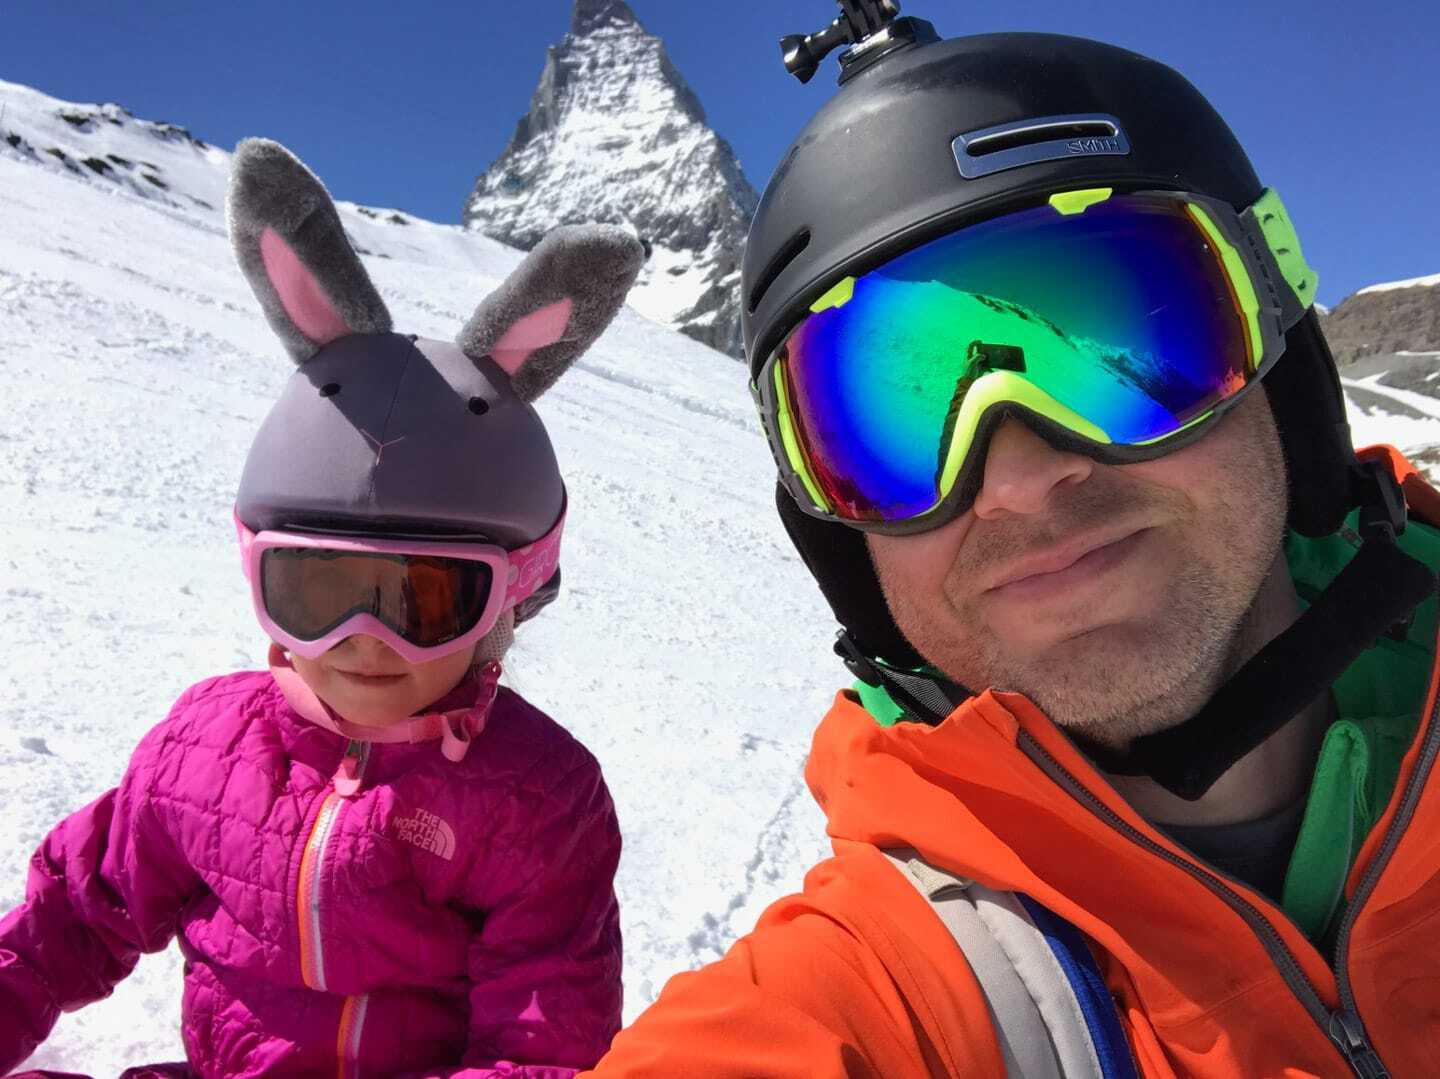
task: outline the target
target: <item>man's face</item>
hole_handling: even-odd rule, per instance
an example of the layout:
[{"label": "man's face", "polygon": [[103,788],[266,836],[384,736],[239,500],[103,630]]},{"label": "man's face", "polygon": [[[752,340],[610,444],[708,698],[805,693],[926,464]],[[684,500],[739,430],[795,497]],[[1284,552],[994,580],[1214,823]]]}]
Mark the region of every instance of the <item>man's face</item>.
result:
[{"label": "man's face", "polygon": [[1279,438],[1264,394],[1256,390],[1195,444],[1153,461],[1115,467],[1055,449],[1016,421],[1007,421],[992,439],[980,492],[971,510],[941,528],[914,536],[867,536],[872,558],[896,623],[921,653],[947,675],[976,690],[988,687],[1023,692],[1060,724],[1113,744],[1176,724],[1193,715],[1246,657],[1245,638],[1253,635],[1255,598],[1279,558],[1287,511],[1285,472]]}]

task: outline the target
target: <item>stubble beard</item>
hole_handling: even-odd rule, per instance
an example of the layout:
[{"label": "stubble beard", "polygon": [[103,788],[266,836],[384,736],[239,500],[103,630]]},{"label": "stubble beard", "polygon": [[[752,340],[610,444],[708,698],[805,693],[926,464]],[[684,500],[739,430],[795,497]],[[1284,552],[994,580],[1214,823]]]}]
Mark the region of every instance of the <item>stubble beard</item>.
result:
[{"label": "stubble beard", "polygon": [[1209,568],[1193,562],[1170,582],[1163,616],[1128,631],[1103,628],[1066,641],[1050,655],[1033,662],[1017,661],[993,644],[979,665],[992,671],[990,686],[1024,693],[1061,726],[1103,745],[1121,749],[1135,738],[1176,726],[1195,714],[1264,642],[1257,630],[1262,620],[1256,601],[1261,585],[1226,588]]}]

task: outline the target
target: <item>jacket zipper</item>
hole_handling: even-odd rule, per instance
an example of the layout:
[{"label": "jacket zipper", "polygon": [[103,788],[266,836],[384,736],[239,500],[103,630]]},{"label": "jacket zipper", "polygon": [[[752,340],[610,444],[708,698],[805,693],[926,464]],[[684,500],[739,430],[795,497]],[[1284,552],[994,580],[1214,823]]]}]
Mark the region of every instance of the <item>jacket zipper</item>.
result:
[{"label": "jacket zipper", "polygon": [[[297,890],[297,906],[302,981],[307,987],[322,992],[329,992],[326,982],[322,930],[322,913],[324,905],[322,882],[330,840],[337,832],[336,825],[346,802],[345,798],[332,788],[326,795],[312,825],[303,850]],[[366,995],[346,998],[342,1008],[337,1037],[338,1079],[355,1079],[359,1072],[355,1069],[368,999]],[[354,759],[354,774],[361,779],[369,759],[370,743],[351,740],[347,743],[343,758]]]},{"label": "jacket zipper", "polygon": [[368,993],[347,998],[343,1007],[337,1040],[338,1079],[359,1079],[358,1065],[360,1041],[369,999]]},{"label": "jacket zipper", "polygon": [[1342,1009],[1332,1013],[1276,929],[1261,911],[1217,877],[1165,849],[1128,824],[1084,786],[1038,742],[1022,728],[1016,739],[1023,753],[1045,773],[1096,816],[1151,853],[1186,872],[1238,913],[1259,939],[1289,987],[1319,1027],[1344,1056],[1354,1074],[1362,1079],[1390,1079],[1390,1075],[1370,1041],[1355,1006],[1341,957],[1348,942],[1349,931],[1407,824],[1440,744],[1434,721],[1438,706],[1427,729],[1425,749],[1407,788],[1404,800],[1379,854],[1370,866],[1346,914],[1337,945],[1337,973]]},{"label": "jacket zipper", "polygon": [[321,925],[323,898],[321,885],[329,840],[344,803],[340,795],[332,790],[326,794],[304,847],[299,877],[297,898],[302,980],[307,987],[328,993],[324,972],[324,958]]},{"label": "jacket zipper", "polygon": [[1406,786],[1394,819],[1379,849],[1366,870],[1344,915],[1337,935],[1334,960],[1341,1006],[1332,1025],[1331,1037],[1339,1043],[1342,1038],[1353,1047],[1356,1056],[1351,1062],[1357,1073],[1369,1079],[1388,1079],[1389,1073],[1369,1042],[1363,1023],[1359,1016],[1348,971],[1347,956],[1352,929],[1359,913],[1368,900],[1409,825],[1440,751],[1440,698],[1429,715],[1417,764]]}]

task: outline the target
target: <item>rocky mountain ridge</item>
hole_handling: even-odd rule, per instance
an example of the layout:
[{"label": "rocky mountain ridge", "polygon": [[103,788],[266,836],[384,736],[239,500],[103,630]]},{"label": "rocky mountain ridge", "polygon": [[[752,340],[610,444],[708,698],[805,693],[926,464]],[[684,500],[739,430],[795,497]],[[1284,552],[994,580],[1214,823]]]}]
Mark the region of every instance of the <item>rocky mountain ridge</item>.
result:
[{"label": "rocky mountain ridge", "polygon": [[1410,353],[1440,353],[1440,274],[1412,280],[1371,286],[1355,292],[1322,318],[1322,326],[1342,369],[1368,357]]}]

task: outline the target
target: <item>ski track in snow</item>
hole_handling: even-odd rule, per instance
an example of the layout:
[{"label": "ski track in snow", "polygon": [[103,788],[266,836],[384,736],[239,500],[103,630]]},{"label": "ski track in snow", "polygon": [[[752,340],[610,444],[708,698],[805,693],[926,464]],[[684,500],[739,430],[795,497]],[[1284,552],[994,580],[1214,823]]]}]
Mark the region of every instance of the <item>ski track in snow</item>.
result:
[{"label": "ski track in snow", "polygon": [[642,378],[582,360],[576,364],[576,368],[641,393],[658,396],[691,413],[716,419],[745,431],[761,435],[761,429],[753,409],[748,407],[742,412],[735,412],[693,396],[678,394],[647,382]]},{"label": "ski track in snow", "polygon": [[750,908],[753,896],[761,884],[774,884],[784,872],[783,864],[775,855],[784,852],[788,845],[784,842],[794,821],[796,801],[809,794],[802,777],[797,777],[786,795],[759,834],[752,857],[746,862],[743,886],[732,896],[723,913],[703,915],[701,927],[689,936],[692,967],[720,958],[734,939],[745,932],[747,925],[736,927],[736,915]]}]

